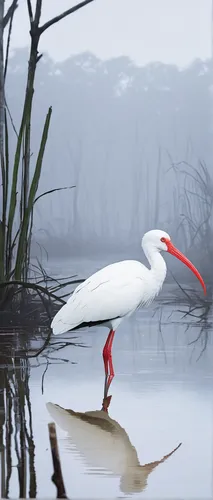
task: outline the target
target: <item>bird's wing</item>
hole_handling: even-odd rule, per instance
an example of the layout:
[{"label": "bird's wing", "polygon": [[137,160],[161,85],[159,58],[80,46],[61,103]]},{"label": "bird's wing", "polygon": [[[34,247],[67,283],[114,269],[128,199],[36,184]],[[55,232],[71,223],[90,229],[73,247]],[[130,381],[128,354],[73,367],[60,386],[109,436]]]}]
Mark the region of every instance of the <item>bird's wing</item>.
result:
[{"label": "bird's wing", "polygon": [[106,321],[115,318],[124,316],[135,310],[141,302],[146,303],[148,299],[147,290],[147,277],[148,270],[137,261],[123,261],[123,262],[108,266],[90,277],[83,283],[77,287],[73,294],[68,300],[67,304],[62,307],[53,320],[51,325],[54,334],[58,334],[74,328],[82,323],[87,323],[101,321]]}]

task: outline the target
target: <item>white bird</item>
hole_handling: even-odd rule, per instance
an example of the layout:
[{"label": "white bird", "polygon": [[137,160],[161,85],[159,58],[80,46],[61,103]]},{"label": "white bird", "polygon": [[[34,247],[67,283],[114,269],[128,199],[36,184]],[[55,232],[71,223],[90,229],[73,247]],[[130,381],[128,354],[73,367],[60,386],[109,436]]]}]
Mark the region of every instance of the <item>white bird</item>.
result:
[{"label": "white bird", "polygon": [[68,433],[66,441],[67,447],[76,455],[78,453],[84,460],[89,468],[101,469],[110,472],[113,476],[120,477],[120,490],[124,493],[132,493],[141,492],[146,488],[148,476],[156,467],[164,462],[175,453],[182,443],[177,446],[169,453],[159,460],[142,465],[140,464],[136,449],[132,444],[127,433],[116,420],[112,419],[107,413],[101,410],[93,411],[89,411],[84,413],[76,412],[71,409],[65,409],[58,405],[50,402],[46,404],[47,409],[51,416],[60,427],[62,429]]},{"label": "white bird", "polygon": [[105,369],[106,383],[106,392],[108,389],[114,376],[111,350],[115,331],[123,320],[131,315],[139,306],[149,305],[158,294],[160,292],[166,276],[166,264],[161,254],[162,251],[168,252],[183,262],[197,276],[206,294],[206,286],[200,274],[193,264],[172,244],[170,237],[167,233],[161,230],[152,230],[144,234],[141,245],[145,255],[150,265],[150,270],[139,261],[131,260],[126,260],[109,265],[100,270],[87,279],[75,289],[73,293],[66,303],[58,312],[53,319],[51,325],[54,335],[62,334],[68,331],[87,326],[91,326],[100,325],[108,327],[110,331],[103,350],[103,356]]}]

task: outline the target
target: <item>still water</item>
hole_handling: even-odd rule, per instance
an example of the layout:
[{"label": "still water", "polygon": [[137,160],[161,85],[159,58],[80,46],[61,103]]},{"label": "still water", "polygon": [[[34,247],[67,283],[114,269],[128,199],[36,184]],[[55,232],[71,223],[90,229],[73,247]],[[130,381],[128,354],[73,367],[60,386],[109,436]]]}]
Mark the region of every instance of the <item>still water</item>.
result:
[{"label": "still water", "polygon": [[[213,380],[213,347],[211,310],[201,326],[196,318],[187,316],[183,319],[179,309],[187,311],[187,307],[156,303],[147,309],[140,309],[120,326],[116,333],[113,345],[113,362],[115,374],[109,393],[112,397],[108,413],[101,411],[104,388],[104,375],[102,351],[108,332],[106,328],[96,328],[54,338],[52,342],[60,342],[54,346],[62,349],[45,351],[49,361],[42,355],[38,358],[31,358],[27,373],[32,416],[31,437],[35,446],[33,476],[36,483],[36,496],[42,498],[54,498],[57,492],[50,478],[53,472],[48,433],[48,423],[54,421],[56,425],[63,475],[68,497],[74,499],[129,498],[213,498],[212,434],[213,424],[212,386]],[[15,420],[19,418],[17,413],[12,416],[13,426],[11,441],[12,468],[9,483],[9,496],[16,499],[19,495],[15,436],[16,432]],[[1,381],[7,369],[13,374],[12,361],[9,368],[2,361],[1,372]],[[87,267],[84,262],[84,278],[95,270],[90,262]],[[30,334],[31,350],[37,343],[36,334]],[[85,346],[64,345],[75,336],[75,341]],[[29,497],[29,477],[26,486],[26,492]],[[4,438],[9,437],[4,423]],[[29,425],[29,419],[26,410],[25,417]],[[30,440],[27,446],[33,446]]]}]

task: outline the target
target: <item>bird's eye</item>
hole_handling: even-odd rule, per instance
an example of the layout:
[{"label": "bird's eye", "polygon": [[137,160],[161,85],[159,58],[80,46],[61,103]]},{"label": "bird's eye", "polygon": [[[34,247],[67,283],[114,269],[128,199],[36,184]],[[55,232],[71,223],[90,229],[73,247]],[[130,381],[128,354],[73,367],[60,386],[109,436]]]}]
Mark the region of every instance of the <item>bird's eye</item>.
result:
[{"label": "bird's eye", "polygon": [[161,240],[161,242],[165,243],[166,241],[165,237],[162,237]]}]

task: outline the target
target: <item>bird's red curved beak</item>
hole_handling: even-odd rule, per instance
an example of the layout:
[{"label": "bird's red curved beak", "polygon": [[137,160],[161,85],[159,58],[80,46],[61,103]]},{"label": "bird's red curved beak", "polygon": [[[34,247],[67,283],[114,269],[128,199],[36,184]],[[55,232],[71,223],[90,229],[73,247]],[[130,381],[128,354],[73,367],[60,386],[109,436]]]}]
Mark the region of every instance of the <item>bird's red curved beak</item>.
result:
[{"label": "bird's red curved beak", "polygon": [[170,240],[166,240],[167,249],[169,253],[177,258],[181,261],[193,272],[200,282],[203,288],[204,292],[205,296],[206,294],[206,286],[202,277],[196,268],[191,262],[189,259],[188,259],[174,246]]}]

